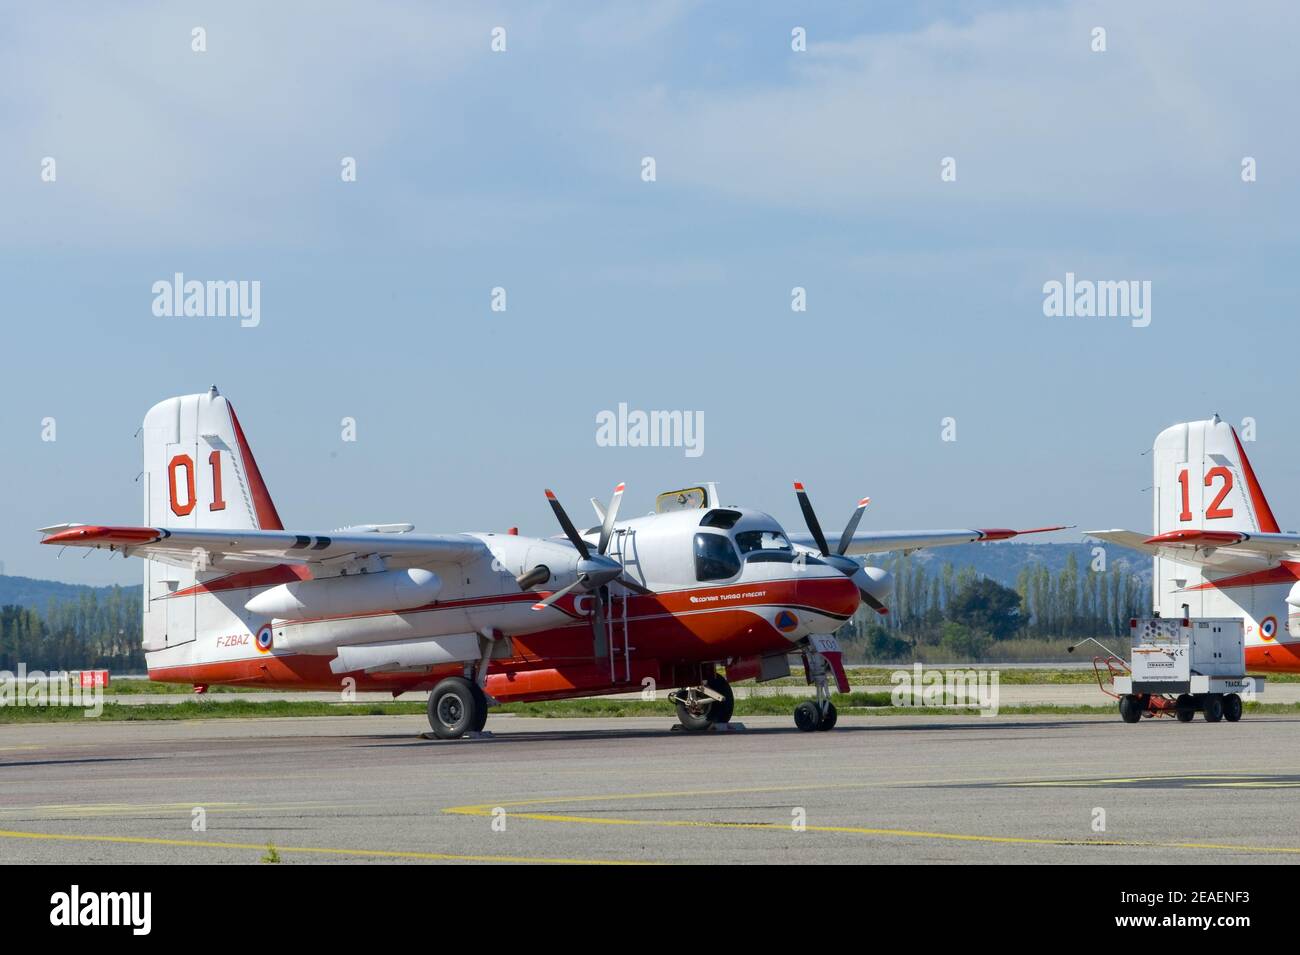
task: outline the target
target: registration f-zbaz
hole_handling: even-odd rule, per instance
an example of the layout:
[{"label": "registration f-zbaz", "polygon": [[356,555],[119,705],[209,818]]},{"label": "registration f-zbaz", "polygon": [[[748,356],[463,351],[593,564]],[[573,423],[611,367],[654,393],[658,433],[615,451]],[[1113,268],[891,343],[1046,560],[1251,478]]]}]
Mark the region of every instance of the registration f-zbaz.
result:
[{"label": "registration f-zbaz", "polygon": [[232,407],[214,388],[205,394],[166,399],[149,410],[143,423],[145,520],[143,526],[64,524],[43,528],[45,544],[108,549],[145,559],[143,644],[151,679],[195,684],[238,684],[303,689],[430,690],[428,716],[435,735],[451,739],[482,728],[493,703],[578,697],[670,686],[681,724],[690,731],[729,721],[734,703],[729,680],[786,676],[791,652],[801,653],[816,696],[795,708],[801,730],[829,729],[836,721],[829,685],[849,689],[833,633],[865,602],[881,613],[891,584],[885,571],[860,565],[848,555],[1007,538],[1023,531],[971,530],[856,533],[866,500],[860,502],[834,549],[828,544],[802,486],[795,486],[810,535],[792,540],[771,516],[749,508],[720,506],[712,484],[660,495],[655,514],[619,521],[622,484],[605,507],[594,501],[599,524],[579,531],[551,491],[546,494],[564,536],[540,539],[509,533],[416,534],[410,525],[361,525],[328,532],[285,530]]}]

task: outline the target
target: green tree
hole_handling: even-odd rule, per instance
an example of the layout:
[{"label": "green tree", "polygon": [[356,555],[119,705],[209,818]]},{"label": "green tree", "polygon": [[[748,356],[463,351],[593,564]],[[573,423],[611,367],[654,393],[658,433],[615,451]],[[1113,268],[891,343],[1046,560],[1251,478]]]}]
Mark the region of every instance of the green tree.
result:
[{"label": "green tree", "polygon": [[988,578],[973,578],[964,583],[949,604],[948,615],[949,620],[974,631],[986,633],[995,640],[1006,639],[1015,635],[1024,625],[1020,596],[1016,591]]}]

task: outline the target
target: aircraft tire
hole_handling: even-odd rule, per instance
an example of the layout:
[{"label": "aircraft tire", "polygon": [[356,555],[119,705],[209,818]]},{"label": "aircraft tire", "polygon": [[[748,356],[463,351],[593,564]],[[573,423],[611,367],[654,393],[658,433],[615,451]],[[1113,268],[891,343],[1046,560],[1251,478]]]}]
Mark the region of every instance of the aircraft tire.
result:
[{"label": "aircraft tire", "polygon": [[462,677],[449,677],[438,684],[430,694],[427,709],[429,722],[434,735],[441,739],[457,739],[474,728],[481,712],[486,713],[481,690]]},{"label": "aircraft tire", "polygon": [[730,723],[734,712],[734,694],[729,682],[725,677],[716,674],[705,681],[705,686],[725,697],[722,701],[713,701],[707,714],[711,723]]},{"label": "aircraft tire", "polygon": [[475,695],[476,703],[478,707],[478,714],[471,729],[474,732],[483,732],[487,721],[489,710],[487,698],[482,688],[478,686],[477,682],[471,682],[471,688]]},{"label": "aircraft tire", "polygon": [[821,720],[821,715],[817,704],[811,701],[804,701],[797,705],[794,711],[794,718],[797,728],[803,732],[810,732],[818,730]]},{"label": "aircraft tire", "polygon": [[826,712],[819,721],[817,728],[818,731],[829,731],[836,725],[837,719],[837,711],[833,703],[828,703]]},{"label": "aircraft tire", "polygon": [[676,702],[676,710],[678,719],[683,729],[692,732],[700,732],[708,730],[714,722],[710,712],[716,704],[712,704],[703,714],[697,715],[691,713],[684,703]]}]

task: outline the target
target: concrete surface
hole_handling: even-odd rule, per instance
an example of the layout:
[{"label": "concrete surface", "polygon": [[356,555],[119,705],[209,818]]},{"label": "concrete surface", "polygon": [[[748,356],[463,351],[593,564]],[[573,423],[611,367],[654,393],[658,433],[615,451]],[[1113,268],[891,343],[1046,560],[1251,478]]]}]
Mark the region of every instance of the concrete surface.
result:
[{"label": "concrete surface", "polygon": [[[271,842],[284,864],[325,861],[888,862],[1262,863],[1300,861],[1300,834],[1284,823],[1300,805],[1300,718],[1249,717],[1236,725],[1156,721],[1127,726],[1113,717],[844,717],[832,733],[799,734],[787,717],[748,718],[746,732],[692,735],[670,732],[666,718],[546,720],[496,715],[488,721],[492,738],[446,742],[425,740],[421,718],[364,716],[171,722],[0,725],[0,858],[7,862],[257,862]],[[193,828],[196,807],[204,809],[206,831]],[[1105,832],[1093,831],[1098,809],[1105,812]]]}]

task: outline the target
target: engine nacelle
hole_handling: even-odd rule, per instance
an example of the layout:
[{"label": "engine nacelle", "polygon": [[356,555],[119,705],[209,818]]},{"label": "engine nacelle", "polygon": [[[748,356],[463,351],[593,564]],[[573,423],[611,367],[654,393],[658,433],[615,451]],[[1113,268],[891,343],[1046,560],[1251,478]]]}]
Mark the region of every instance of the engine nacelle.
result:
[{"label": "engine nacelle", "polygon": [[248,611],[259,616],[287,620],[315,619],[373,612],[405,610],[433,603],[441,590],[442,582],[438,575],[429,570],[413,568],[292,582],[276,586],[254,596],[244,605]]},{"label": "engine nacelle", "polygon": [[855,583],[884,604],[891,595],[893,579],[892,574],[886,570],[877,567],[865,566],[853,578]]}]

